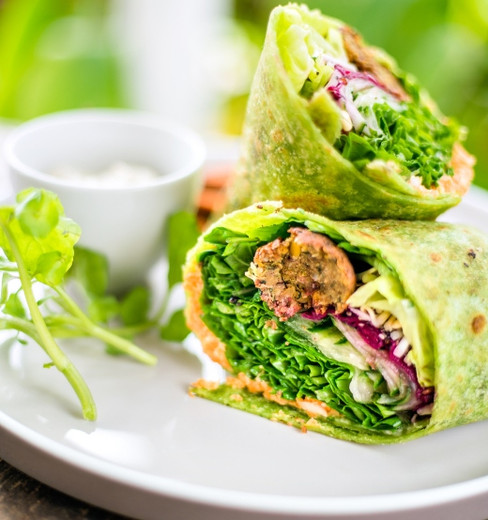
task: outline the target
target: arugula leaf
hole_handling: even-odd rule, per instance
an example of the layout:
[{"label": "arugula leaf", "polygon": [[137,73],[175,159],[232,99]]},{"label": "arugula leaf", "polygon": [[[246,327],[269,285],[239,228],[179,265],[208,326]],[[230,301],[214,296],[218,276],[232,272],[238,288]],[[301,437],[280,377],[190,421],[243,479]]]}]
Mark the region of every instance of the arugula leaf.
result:
[{"label": "arugula leaf", "polygon": [[9,315],[14,316],[21,318],[26,318],[27,315],[24,306],[21,301],[17,293],[11,293],[7,298],[4,305],[3,310],[4,313]]},{"label": "arugula leaf", "polygon": [[200,233],[198,227],[196,216],[192,213],[181,211],[170,216],[168,220],[168,259],[169,263],[168,274],[168,288],[170,289],[182,281],[182,267],[186,259],[186,255],[190,248],[194,246]]},{"label": "arugula leaf", "polygon": [[[169,218],[168,227],[168,258],[169,262],[168,273],[168,286],[164,301],[158,314],[159,317],[164,317],[171,296],[176,288],[182,281],[182,269],[185,262],[188,251],[195,245],[200,233],[198,226],[196,215],[192,213],[182,211],[174,214]],[[161,339],[169,341],[182,341],[190,332],[186,325],[183,314],[183,310],[178,307],[160,328],[160,335]]]},{"label": "arugula leaf", "polygon": [[148,317],[150,306],[151,293],[146,287],[138,286],[130,291],[122,300],[120,304],[120,315],[124,324],[128,326],[140,324],[148,321]]},{"label": "arugula leaf", "polygon": [[72,267],[69,272],[70,277],[77,280],[87,293],[91,295],[100,297],[105,295],[108,285],[108,275],[109,271],[108,260],[104,255],[89,249],[77,245],[75,248],[75,253]]},{"label": "arugula leaf", "polygon": [[87,311],[90,318],[97,323],[107,323],[111,320],[116,318],[119,314],[120,308],[120,304],[116,297],[112,295],[104,295],[102,296],[97,296],[90,299],[87,306]]},{"label": "arugula leaf", "polygon": [[171,315],[169,319],[161,328],[160,334],[162,338],[168,341],[179,342],[183,341],[190,332],[190,331],[186,325],[183,309],[179,309]]}]

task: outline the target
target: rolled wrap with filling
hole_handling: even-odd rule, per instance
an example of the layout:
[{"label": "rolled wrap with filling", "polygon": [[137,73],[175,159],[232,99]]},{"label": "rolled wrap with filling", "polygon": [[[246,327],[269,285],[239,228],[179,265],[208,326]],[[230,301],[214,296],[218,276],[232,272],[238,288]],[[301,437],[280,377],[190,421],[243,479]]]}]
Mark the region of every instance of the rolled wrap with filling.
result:
[{"label": "rolled wrap with filling", "polygon": [[291,5],[275,7],[270,16],[265,42],[250,92],[242,138],[242,152],[228,196],[228,212],[262,200],[281,200],[287,207],[299,207],[336,219],[369,218],[432,219],[459,202],[472,181],[474,160],[461,145],[465,131],[452,120],[445,117],[413,78],[402,71],[384,51],[366,45],[358,34],[344,23],[303,6]]},{"label": "rolled wrap with filling", "polygon": [[394,443],[488,417],[488,331],[486,313],[488,302],[488,237],[475,229],[441,222],[380,220],[334,221],[300,209],[287,209],[275,201],[251,206],[222,217],[204,233],[189,254],[184,270],[187,323],[202,343],[203,351],[230,374],[225,381],[198,381],[191,387],[194,394],[277,421],[343,439],[364,443]]}]

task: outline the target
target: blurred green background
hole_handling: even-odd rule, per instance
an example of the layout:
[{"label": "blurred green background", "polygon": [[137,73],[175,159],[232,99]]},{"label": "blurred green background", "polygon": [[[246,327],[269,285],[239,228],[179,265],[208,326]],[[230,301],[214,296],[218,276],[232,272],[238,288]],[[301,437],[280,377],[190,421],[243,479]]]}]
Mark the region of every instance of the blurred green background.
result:
[{"label": "blurred green background", "polygon": [[[25,120],[44,113],[68,108],[97,106],[114,107],[130,107],[135,105],[127,85],[117,41],[124,38],[123,34],[114,34],[110,23],[113,13],[124,3],[118,0],[0,0],[0,119]],[[455,117],[470,130],[466,148],[478,158],[475,183],[488,187],[488,0],[311,0],[307,0],[307,5],[319,8],[325,13],[342,19],[359,30],[370,44],[381,46],[396,58],[402,68],[416,75],[438,103],[444,113]],[[217,2],[228,21],[221,47],[213,45],[212,52],[225,51],[229,56],[235,48],[234,69],[228,67],[221,73],[239,76],[239,81],[227,82],[226,88],[215,88],[215,102],[211,106],[213,113],[208,116],[208,131],[229,135],[239,135],[247,94],[262,43],[269,11],[280,2],[272,0],[213,0],[214,8]],[[191,2],[188,2],[188,16],[191,16]],[[175,49],[161,49],[161,52],[175,52]],[[143,5],[147,0],[131,0]]]},{"label": "blurred green background", "polygon": [[25,120],[48,112],[79,107],[106,106],[110,107],[123,106],[126,102],[123,98],[123,87],[120,80],[118,60],[109,35],[108,22],[111,4],[106,0],[0,0],[0,117],[17,120]]}]

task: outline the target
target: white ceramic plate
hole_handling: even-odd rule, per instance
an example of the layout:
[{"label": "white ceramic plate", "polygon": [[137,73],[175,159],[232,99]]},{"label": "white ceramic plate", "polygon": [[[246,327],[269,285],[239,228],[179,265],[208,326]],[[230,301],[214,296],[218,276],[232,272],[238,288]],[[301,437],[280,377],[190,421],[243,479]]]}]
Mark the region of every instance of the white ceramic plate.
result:
[{"label": "white ceramic plate", "polygon": [[[88,381],[99,408],[99,420],[93,424],[80,419],[77,400],[64,379],[56,371],[42,368],[44,353],[35,345],[24,346],[5,340],[0,349],[0,456],[32,476],[64,492],[110,510],[142,519],[264,519],[320,518],[451,519],[478,520],[488,517],[488,421],[443,432],[401,445],[372,447],[357,445],[298,430],[188,395],[187,386],[202,375],[202,363],[179,345],[164,344],[156,338],[146,337],[141,343],[159,356],[159,365],[149,368],[126,359],[107,357],[98,343],[83,340],[69,346],[69,353]],[[443,219],[471,223],[488,231],[488,194],[474,188],[461,206],[449,212]]]}]

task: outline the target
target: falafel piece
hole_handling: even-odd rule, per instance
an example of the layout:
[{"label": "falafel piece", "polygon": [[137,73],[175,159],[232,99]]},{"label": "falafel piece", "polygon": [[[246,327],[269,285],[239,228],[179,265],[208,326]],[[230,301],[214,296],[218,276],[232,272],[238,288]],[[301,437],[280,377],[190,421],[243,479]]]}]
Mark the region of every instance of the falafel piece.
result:
[{"label": "falafel piece", "polygon": [[290,237],[284,239],[278,238],[256,250],[252,263],[246,275],[253,280],[255,285],[260,291],[262,299],[281,321],[285,321],[300,312],[313,311],[319,315],[326,314],[332,307],[335,312],[343,312],[347,306],[346,301],[356,288],[356,278],[353,267],[345,252],[324,235],[302,228],[294,227],[289,229]]},{"label": "falafel piece", "polygon": [[410,98],[402,86],[400,82],[389,69],[377,61],[374,52],[370,47],[366,46],[359,34],[349,27],[345,26],[341,30],[346,53],[350,61],[356,65],[360,71],[368,72],[374,76],[385,88],[390,93],[402,101],[408,101]]}]

